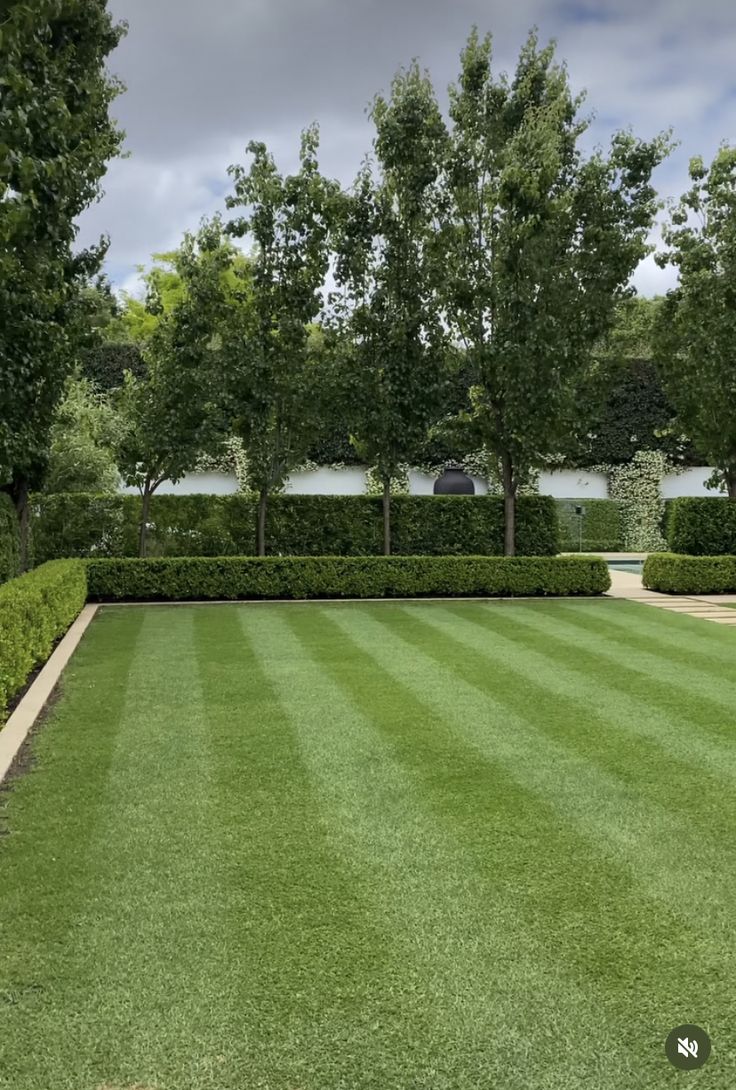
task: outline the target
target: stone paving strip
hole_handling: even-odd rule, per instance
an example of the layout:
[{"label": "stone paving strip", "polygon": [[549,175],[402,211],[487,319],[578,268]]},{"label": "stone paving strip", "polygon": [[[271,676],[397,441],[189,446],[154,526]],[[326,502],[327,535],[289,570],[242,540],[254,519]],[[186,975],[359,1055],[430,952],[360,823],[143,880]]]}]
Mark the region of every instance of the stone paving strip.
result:
[{"label": "stone paving strip", "polygon": [[674,596],[648,590],[643,587],[641,574],[611,569],[611,588],[607,596],[634,601],[670,612],[682,614],[724,625],[736,625],[736,609],[730,608],[728,604],[736,604],[736,595]]}]

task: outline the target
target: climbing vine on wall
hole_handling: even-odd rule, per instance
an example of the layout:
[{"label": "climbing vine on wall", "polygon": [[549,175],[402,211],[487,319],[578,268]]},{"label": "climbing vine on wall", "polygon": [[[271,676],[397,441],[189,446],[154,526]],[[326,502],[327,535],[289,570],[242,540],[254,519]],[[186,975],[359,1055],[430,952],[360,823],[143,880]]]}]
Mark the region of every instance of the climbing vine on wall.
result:
[{"label": "climbing vine on wall", "polygon": [[663,476],[677,470],[668,456],[662,451],[642,450],[636,452],[629,463],[615,466],[600,466],[596,468],[609,474],[609,497],[620,502],[623,546],[626,551],[666,551],[667,545],[663,532],[663,525],[665,506],[661,490]]}]

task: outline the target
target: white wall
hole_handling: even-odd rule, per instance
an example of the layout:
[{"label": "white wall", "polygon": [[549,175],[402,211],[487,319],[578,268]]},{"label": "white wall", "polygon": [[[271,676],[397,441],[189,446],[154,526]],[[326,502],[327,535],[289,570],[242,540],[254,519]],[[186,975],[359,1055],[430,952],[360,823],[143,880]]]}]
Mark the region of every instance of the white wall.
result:
[{"label": "white wall", "polygon": [[579,470],[557,470],[540,473],[539,484],[539,490],[541,494],[563,499],[608,499],[608,480],[606,474],[587,472]]},{"label": "white wall", "polygon": [[[359,495],[366,492],[366,469],[361,466],[341,469],[324,468],[293,473],[287,482],[286,492],[292,494]],[[559,470],[540,474],[539,488],[542,494],[564,499],[608,498],[606,474],[571,470]],[[175,485],[170,482],[165,483],[157,490],[161,494],[231,494],[239,491],[235,474],[210,472],[189,474]],[[667,499],[679,496],[718,496],[718,490],[707,490],[704,483],[713,471],[710,467],[693,467],[679,473],[665,476],[662,483],[662,495]],[[412,469],[409,473],[409,492],[414,495],[431,495],[436,477]],[[477,495],[487,494],[486,482],[473,476]],[[128,493],[137,493],[136,488],[126,487],[121,490]]]},{"label": "white wall", "polygon": [[341,469],[332,469],[324,467],[314,470],[294,472],[288,479],[285,491],[292,494],[354,495],[364,494],[366,490],[366,470],[361,467],[348,467]]},{"label": "white wall", "polygon": [[716,489],[706,489],[705,482],[714,471],[709,467],[694,467],[689,468],[678,474],[668,474],[663,479],[661,488],[663,497],[667,499],[683,496],[715,496],[724,495]]},{"label": "white wall", "polygon": [[[214,472],[206,473],[193,473],[186,476],[176,484],[168,481],[163,483],[157,490],[157,494],[177,494],[181,495],[192,494],[230,494],[238,491],[238,483],[235,474]],[[123,492],[137,494],[138,490],[134,487],[122,487]]]}]

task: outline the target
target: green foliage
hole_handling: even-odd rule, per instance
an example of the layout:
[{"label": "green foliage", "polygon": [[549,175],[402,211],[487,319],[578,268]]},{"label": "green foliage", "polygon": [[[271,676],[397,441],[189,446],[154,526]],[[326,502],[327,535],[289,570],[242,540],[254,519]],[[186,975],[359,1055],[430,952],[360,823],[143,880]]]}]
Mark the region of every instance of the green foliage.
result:
[{"label": "green foliage", "polygon": [[44,490],[48,492],[116,492],[120,478],[113,452],[118,441],[120,424],[118,416],[106,397],[96,391],[87,379],[71,379],[67,384],[65,395],[55,411],[50,437],[50,455]]},{"label": "green foliage", "polygon": [[678,271],[678,287],[668,293],[656,324],[656,351],[663,379],[681,425],[707,459],[719,472],[721,483],[731,499],[736,500],[736,415],[732,410],[736,395],[736,166],[736,147],[721,147],[709,169],[697,158],[690,163],[691,188],[682,198],[663,234],[670,250],[659,258],[660,265],[672,264]]},{"label": "green foliage", "polygon": [[22,507],[29,482],[38,484],[43,474],[52,415],[83,337],[79,324],[82,291],[100,262],[106,245],[74,253],[78,215],[97,198],[108,160],[118,152],[122,136],[107,112],[121,85],[106,74],[104,63],[121,38],[122,28],[114,25],[104,0],[11,0],[3,6],[2,41],[2,94],[0,98],[0,368],[4,385],[0,410],[0,483],[11,486],[17,506]]},{"label": "green foliage", "polygon": [[[560,525],[560,551],[577,551],[581,550],[580,525],[582,518],[582,551],[602,551],[613,552],[623,549],[621,509],[620,502],[608,499],[564,499],[555,501]],[[583,516],[578,516],[575,512],[576,507],[583,507]]]},{"label": "green foliage", "polygon": [[19,551],[20,539],[18,521],[14,505],[10,497],[4,493],[0,493],[0,584],[17,575],[19,570]]},{"label": "green foliage", "polygon": [[633,551],[659,550],[668,547],[663,535],[665,507],[661,491],[661,479],[672,467],[665,455],[658,451],[638,451],[629,464],[610,467],[609,489],[611,498],[620,504],[622,542],[624,550]]},{"label": "green foliage", "polygon": [[585,466],[595,464],[618,465],[629,463],[638,450],[658,450],[677,461],[692,460],[692,453],[685,439],[672,433],[671,425],[673,410],[665,393],[655,365],[649,359],[616,361],[607,365],[608,373],[605,384],[609,392],[600,412],[574,461]]},{"label": "green foliage", "polygon": [[554,47],[539,48],[534,32],[523,47],[513,80],[491,75],[491,38],[481,41],[474,31],[463,53],[460,80],[450,91],[450,112],[454,125],[448,170],[447,267],[445,280],[449,323],[457,341],[465,343],[473,379],[467,421],[476,448],[485,447],[499,460],[506,499],[507,553],[514,549],[514,500],[522,477],[568,447],[590,428],[591,387],[598,379],[592,354],[613,323],[617,303],[629,294],[629,275],[649,249],[647,238],[658,204],[649,178],[668,150],[666,138],[641,143],[628,133],[615,134],[608,157],[599,152],[583,160],[577,145],[588,124],[579,115],[582,99],[572,95],[566,69],[554,63]]},{"label": "green foliage", "polygon": [[595,558],[381,557],[205,558],[92,560],[87,562],[90,598],[100,600],[284,599],[500,596],[593,595],[605,592],[611,584],[606,563]]},{"label": "green foliage", "polygon": [[645,561],[643,572],[643,584],[648,589],[665,593],[684,595],[731,593],[736,592],[736,555],[706,556],[694,556],[669,553],[651,554]]},{"label": "green foliage", "polygon": [[668,542],[672,552],[695,556],[736,555],[736,504],[724,499],[713,497],[680,497],[671,502],[668,520]]},{"label": "green foliage", "polygon": [[[373,555],[382,551],[382,505],[380,499],[366,496],[282,496],[272,497],[266,531],[266,544],[271,553],[290,555]],[[38,562],[59,557],[134,556],[142,500],[137,496],[90,496],[72,494],[35,497],[34,508],[34,544]],[[393,550],[404,555],[499,555],[503,550],[503,502],[498,496],[397,497],[394,501]],[[256,551],[257,498],[239,494],[224,496],[153,496],[150,505],[149,549],[159,556],[246,555]],[[555,503],[550,497],[522,497],[519,501],[519,548],[521,555],[554,555],[558,550],[558,533]]]},{"label": "green foliage", "polygon": [[235,193],[227,200],[228,208],[248,208],[248,215],[230,223],[229,232],[238,238],[248,234],[255,244],[249,308],[230,311],[223,335],[223,368],[230,416],[234,432],[243,441],[250,483],[260,498],[258,544],[260,554],[265,550],[265,518],[269,495],[282,486],[289,472],[303,461],[311,443],[322,435],[322,418],[330,404],[321,344],[315,344],[314,322],[322,307],[322,290],[329,263],[328,240],[337,185],[320,176],[317,159],[318,133],[315,126],[302,133],[299,172],[282,177],[264,143],[251,142],[246,150],[254,156],[248,171],[237,165],[230,167]]},{"label": "green foliage", "polygon": [[144,379],[146,371],[146,364],[139,345],[128,342],[108,342],[104,341],[84,351],[80,356],[83,374],[102,391],[107,392],[123,386],[125,370],[130,371],[136,379]]},{"label": "green foliage", "polygon": [[446,382],[446,332],[442,324],[439,291],[442,273],[435,222],[439,211],[441,177],[447,134],[429,78],[414,64],[393,79],[390,100],[377,96],[371,113],[376,127],[374,146],[380,174],[375,182],[367,165],[361,170],[353,195],[345,199],[338,243],[337,282],[343,290],[334,297],[339,304],[336,313],[344,355],[342,393],[350,407],[354,445],[361,458],[374,469],[384,497],[384,552],[391,552],[390,501],[392,480],[401,476],[403,464],[415,461],[426,441],[428,430],[442,410],[442,396]]},{"label": "green foliage", "polygon": [[86,570],[84,564],[75,560],[59,560],[42,566],[31,572],[11,580],[0,587],[0,722],[4,719],[8,703],[22,687],[35,667],[48,657],[55,643],[66,631],[83,607],[87,596]]},{"label": "green foliage", "polygon": [[32,504],[32,523],[35,560],[40,564],[56,559],[95,556],[132,556],[138,553],[137,535],[140,520],[141,500],[138,496],[116,494],[100,495],[70,493],[34,496]]},{"label": "green foliage", "polygon": [[146,347],[147,372],[140,381],[127,371],[119,399],[122,429],[116,457],[125,482],[138,487],[143,497],[139,543],[141,556],[146,552],[148,509],[151,496],[166,479],[175,482],[194,468],[200,455],[221,445],[223,416],[220,370],[222,363],[222,340],[218,332],[232,301],[226,283],[226,273],[233,268],[233,247],[224,238],[218,219],[203,225],[196,237],[189,234],[175,256],[182,290],[171,310],[162,315]]}]

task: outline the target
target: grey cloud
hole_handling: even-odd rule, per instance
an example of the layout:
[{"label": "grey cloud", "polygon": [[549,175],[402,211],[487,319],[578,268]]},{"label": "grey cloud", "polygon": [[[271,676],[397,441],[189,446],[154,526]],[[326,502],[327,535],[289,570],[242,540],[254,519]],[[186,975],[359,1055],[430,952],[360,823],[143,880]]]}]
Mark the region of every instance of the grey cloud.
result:
[{"label": "grey cloud", "polygon": [[[657,183],[664,196],[676,196],[686,187],[688,157],[700,153],[710,157],[721,139],[736,141],[732,71],[736,32],[730,0],[702,0],[695,9],[690,0],[619,0],[612,2],[519,0],[515,5],[466,0],[208,0],[110,0],[114,15],[129,22],[130,32],[110,63],[129,88],[114,107],[127,135],[131,158],[111,164],[104,200],[82,217],[81,242],[107,231],[113,239],[108,264],[119,282],[152,252],[173,246],[203,216],[221,207],[228,163],[241,159],[248,139],[265,139],[287,169],[294,163],[299,131],[314,119],[321,124],[323,169],[346,183],[370,145],[371,131],[364,111],[375,93],[387,89],[395,69],[416,57],[431,70],[439,96],[457,73],[459,53],[472,24],[493,32],[497,68],[510,69],[530,25],[539,24],[541,38],[556,37],[575,86],[588,88],[588,107],[597,114],[588,141],[606,144],[614,127],[630,127],[644,137],[673,125],[682,146],[658,172]],[[643,291],[665,290],[672,274],[659,272],[649,261],[635,277]]]}]

